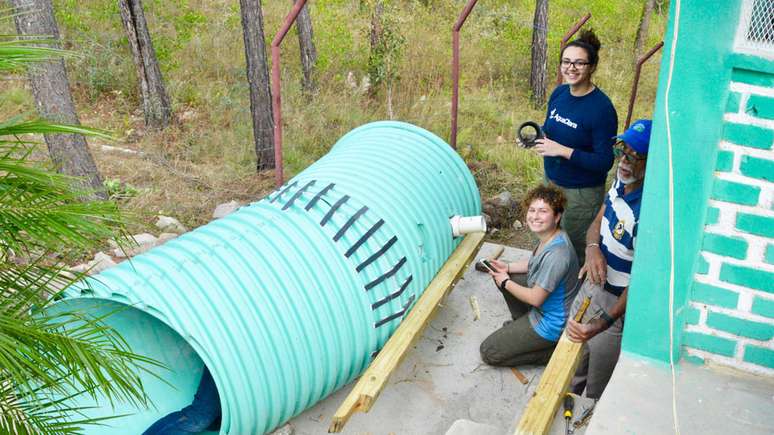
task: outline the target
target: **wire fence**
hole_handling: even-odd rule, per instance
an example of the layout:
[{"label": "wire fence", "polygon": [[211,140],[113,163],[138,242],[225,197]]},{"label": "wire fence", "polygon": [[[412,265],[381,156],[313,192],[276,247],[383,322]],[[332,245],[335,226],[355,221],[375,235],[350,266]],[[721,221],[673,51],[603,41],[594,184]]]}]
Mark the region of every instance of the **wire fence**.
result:
[{"label": "wire fence", "polygon": [[744,51],[755,51],[757,52],[762,50],[774,55],[774,0],[747,0],[742,12],[740,34],[737,46]]}]

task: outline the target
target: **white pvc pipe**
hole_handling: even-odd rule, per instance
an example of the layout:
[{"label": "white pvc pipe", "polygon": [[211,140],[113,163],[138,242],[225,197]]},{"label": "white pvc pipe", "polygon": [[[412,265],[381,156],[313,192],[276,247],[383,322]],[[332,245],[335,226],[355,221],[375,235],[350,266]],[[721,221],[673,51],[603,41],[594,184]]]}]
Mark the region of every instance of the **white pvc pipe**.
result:
[{"label": "white pvc pipe", "polygon": [[453,237],[457,237],[475,232],[486,232],[486,222],[483,216],[474,216],[466,217],[455,215],[449,220],[452,230]]}]

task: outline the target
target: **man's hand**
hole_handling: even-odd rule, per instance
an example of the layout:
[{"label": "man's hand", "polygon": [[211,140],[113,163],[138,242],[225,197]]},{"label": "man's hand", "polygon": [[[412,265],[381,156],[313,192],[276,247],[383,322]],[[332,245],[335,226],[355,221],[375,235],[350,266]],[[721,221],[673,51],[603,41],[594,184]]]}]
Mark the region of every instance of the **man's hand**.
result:
[{"label": "man's hand", "polygon": [[606,260],[599,247],[597,246],[588,246],[586,249],[586,257],[585,262],[579,273],[579,278],[583,278],[588,272],[588,279],[593,283],[599,285],[604,285],[606,278],[606,273],[607,267]]},{"label": "man's hand", "polygon": [[547,157],[559,156],[568,159],[572,156],[573,149],[560,144],[559,143],[547,138],[537,139],[534,148],[535,152],[542,156]]},{"label": "man's hand", "polygon": [[572,319],[568,319],[566,329],[568,338],[572,341],[577,342],[585,342],[606,329],[608,327],[606,322],[602,319],[593,319],[590,323],[584,324],[579,323]]}]

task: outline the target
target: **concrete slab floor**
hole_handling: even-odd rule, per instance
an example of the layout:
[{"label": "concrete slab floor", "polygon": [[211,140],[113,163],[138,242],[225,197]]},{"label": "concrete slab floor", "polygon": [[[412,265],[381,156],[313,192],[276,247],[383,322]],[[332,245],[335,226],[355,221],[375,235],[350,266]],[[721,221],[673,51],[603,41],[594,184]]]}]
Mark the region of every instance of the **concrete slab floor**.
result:
[{"label": "concrete slab floor", "polygon": [[[391,378],[368,414],[355,413],[344,428],[343,434],[445,434],[455,421],[462,419],[493,427],[492,435],[513,433],[517,421],[537,386],[544,367],[524,366],[518,368],[529,381],[527,385],[520,383],[509,368],[495,368],[482,364],[479,353],[479,344],[509,317],[507,307],[488,274],[475,271],[471,263],[465,274],[443,303],[421,337]],[[297,435],[326,433],[333,415],[353,386],[354,381],[290,421]],[[507,248],[501,258],[511,260],[528,257],[529,251]],[[470,302],[470,296],[476,296],[482,317],[475,322]],[[497,245],[485,243],[476,258],[488,256],[496,249]],[[564,424],[561,420],[552,433],[564,434]],[[588,405],[588,398],[575,405],[577,411]],[[575,434],[581,434],[585,428],[581,428]]]},{"label": "concrete slab floor", "polygon": [[[677,400],[677,411],[680,433],[684,435],[699,434],[714,434],[761,435],[774,433],[774,379],[716,366],[701,366],[690,363],[682,362],[678,365],[676,374]],[[675,433],[672,408],[672,379],[668,365],[640,358],[635,355],[623,353],[617,365],[611,381],[598,404],[588,429],[588,434],[635,434],[639,435]]]}]

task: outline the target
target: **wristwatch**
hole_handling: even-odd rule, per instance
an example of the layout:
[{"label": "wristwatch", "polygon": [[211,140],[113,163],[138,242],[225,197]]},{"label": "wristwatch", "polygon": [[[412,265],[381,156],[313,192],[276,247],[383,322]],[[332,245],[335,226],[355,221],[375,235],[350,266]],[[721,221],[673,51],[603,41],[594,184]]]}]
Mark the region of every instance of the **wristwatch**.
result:
[{"label": "wristwatch", "polygon": [[615,319],[609,315],[606,311],[602,310],[600,314],[600,318],[606,322],[608,328],[614,324],[616,319]]}]

